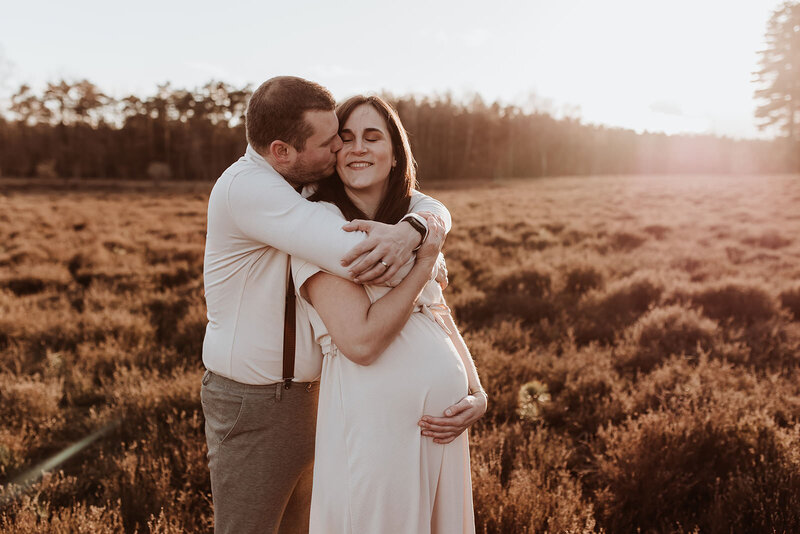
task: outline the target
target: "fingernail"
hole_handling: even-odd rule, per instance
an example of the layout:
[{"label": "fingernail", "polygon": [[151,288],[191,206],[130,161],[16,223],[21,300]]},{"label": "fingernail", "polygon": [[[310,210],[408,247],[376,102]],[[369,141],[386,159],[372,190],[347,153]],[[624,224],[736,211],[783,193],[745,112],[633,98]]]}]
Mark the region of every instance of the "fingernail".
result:
[{"label": "fingernail", "polygon": [[451,410],[447,409],[449,410],[445,410],[447,411],[445,412],[447,416],[453,415],[452,414]]}]

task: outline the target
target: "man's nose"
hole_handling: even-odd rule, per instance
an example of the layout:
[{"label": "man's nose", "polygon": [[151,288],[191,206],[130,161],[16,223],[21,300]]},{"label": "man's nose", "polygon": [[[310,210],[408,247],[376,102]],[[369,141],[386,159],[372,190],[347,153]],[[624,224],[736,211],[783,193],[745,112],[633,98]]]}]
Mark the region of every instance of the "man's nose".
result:
[{"label": "man's nose", "polygon": [[337,135],[333,143],[332,144],[332,152],[336,153],[336,152],[340,151],[343,146],[343,142],[340,136]]}]

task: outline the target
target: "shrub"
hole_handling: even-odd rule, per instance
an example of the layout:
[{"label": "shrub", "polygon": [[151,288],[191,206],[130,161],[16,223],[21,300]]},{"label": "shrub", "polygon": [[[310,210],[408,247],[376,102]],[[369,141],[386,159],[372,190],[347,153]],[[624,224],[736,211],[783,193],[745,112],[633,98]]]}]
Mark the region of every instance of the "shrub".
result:
[{"label": "shrub", "polygon": [[542,420],[549,426],[565,431],[571,435],[582,436],[593,434],[598,427],[620,418],[623,414],[622,406],[617,402],[616,391],[623,387],[624,382],[613,368],[610,350],[590,346],[582,349],[569,348],[560,357],[552,359],[547,367],[543,367],[537,370],[537,380],[545,385],[552,400],[538,404]]},{"label": "shrub", "polygon": [[626,333],[630,348],[620,351],[615,364],[621,369],[634,370],[648,372],[672,355],[698,356],[700,352],[712,350],[717,324],[701,315],[697,311],[674,305],[663,308],[656,308],[649,311],[636,322]]},{"label": "shrub", "polygon": [[58,412],[58,404],[61,397],[61,389],[57,383],[48,383],[36,380],[20,380],[4,386],[0,393],[0,413],[5,424],[18,423],[27,420],[32,423],[36,423],[43,419],[54,417]]},{"label": "shrub", "polygon": [[5,512],[0,515],[0,529],[7,534],[37,534],[45,532],[49,534],[114,534],[124,531],[119,509],[119,505],[97,506],[79,503],[66,507],[55,506],[51,503],[34,498],[26,498],[23,503],[14,507],[11,513]]},{"label": "shrub", "polygon": [[568,442],[542,428],[531,433],[517,424],[487,430],[473,435],[472,457],[473,491],[477,532],[508,534],[540,532],[557,532],[584,533],[595,532],[595,523],[592,505],[584,500],[580,486],[571,475],[568,466],[572,449]]},{"label": "shrub", "polygon": [[483,387],[487,390],[490,397],[489,409],[483,419],[489,422],[503,423],[517,420],[517,408],[519,389],[522,384],[535,378],[544,358],[541,354],[533,353],[527,348],[514,353],[507,353],[499,350],[489,342],[481,334],[464,336],[479,370]]},{"label": "shrub", "polygon": [[[792,532],[800,530],[800,467],[793,451],[799,444],[797,432],[780,429],[768,415],[754,408],[746,396],[722,393],[700,411],[688,404],[675,412],[660,410],[599,430],[597,475],[601,490],[596,496],[600,525],[610,532],[667,531],[678,525],[689,528],[698,527],[703,532]],[[745,491],[745,482],[755,482]]]},{"label": "shrub", "polygon": [[463,321],[473,328],[478,328],[492,325],[504,319],[513,321],[518,320],[526,327],[534,326],[544,320],[552,322],[558,318],[558,309],[552,300],[548,299],[517,294],[501,293],[496,293],[486,297],[485,300],[471,300],[457,307],[456,312],[459,321]]},{"label": "shrub", "polygon": [[766,231],[760,235],[746,238],[742,240],[742,243],[747,245],[760,247],[774,250],[785,247],[792,243],[792,239],[785,238],[776,231]]},{"label": "shrub", "polygon": [[660,298],[663,288],[659,282],[651,280],[645,275],[640,275],[621,280],[607,288],[606,292],[587,295],[586,300],[578,307],[575,330],[575,340],[582,345],[594,341],[609,344],[614,340],[619,331],[633,322]]},{"label": "shrub", "polygon": [[769,320],[777,314],[777,306],[772,296],[760,285],[751,283],[729,282],[723,282],[697,291],[691,297],[692,301],[703,308],[703,313],[709,317],[721,321],[730,321],[744,325],[751,325],[757,322]]},{"label": "shrub", "polygon": [[524,268],[502,278],[497,285],[497,290],[499,293],[512,294],[524,294],[530,297],[543,297],[549,293],[551,288],[551,279],[549,274],[540,272],[534,269],[528,268]]},{"label": "shrub", "polygon": [[580,266],[567,269],[564,292],[571,296],[580,296],[592,289],[600,288],[603,283],[603,275],[595,268],[591,266]]},{"label": "shrub", "polygon": [[613,249],[619,251],[630,251],[640,246],[647,241],[647,238],[636,234],[625,232],[619,232],[612,235],[609,242]]},{"label": "shrub", "polygon": [[643,230],[654,237],[658,240],[662,240],[670,233],[670,228],[665,226],[656,224],[657,225],[650,225],[646,226]]},{"label": "shrub", "polygon": [[800,286],[796,287],[796,288],[783,291],[780,295],[781,306],[790,311],[795,320],[800,321]]}]

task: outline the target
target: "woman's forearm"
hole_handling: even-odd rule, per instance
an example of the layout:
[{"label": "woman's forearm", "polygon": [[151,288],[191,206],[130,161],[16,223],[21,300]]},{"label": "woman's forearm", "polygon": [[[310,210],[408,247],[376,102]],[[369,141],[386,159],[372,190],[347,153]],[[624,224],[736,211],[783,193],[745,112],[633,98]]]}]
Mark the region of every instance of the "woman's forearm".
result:
[{"label": "woman's forearm", "polygon": [[476,366],[469,350],[459,331],[454,322],[452,315],[447,314],[443,316],[445,324],[450,331],[450,338],[459,354],[464,365],[468,380],[469,390],[473,392],[479,390],[483,389],[481,385]]},{"label": "woman's forearm", "polygon": [[[385,349],[397,335],[407,322],[414,308],[417,299],[432,275],[432,271],[436,263],[436,257],[418,259],[413,268],[402,282],[382,297],[370,305],[366,312],[362,325],[358,328],[359,334],[351,351],[356,358],[350,358],[364,365],[372,363]],[[350,356],[343,350],[346,355]]]}]

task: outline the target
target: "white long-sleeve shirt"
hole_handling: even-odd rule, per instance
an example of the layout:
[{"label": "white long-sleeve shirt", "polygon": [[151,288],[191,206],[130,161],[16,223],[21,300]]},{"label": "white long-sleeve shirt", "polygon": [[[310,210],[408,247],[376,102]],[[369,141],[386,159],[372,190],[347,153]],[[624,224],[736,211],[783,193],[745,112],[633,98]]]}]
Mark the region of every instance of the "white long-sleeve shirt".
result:
[{"label": "white long-sleeve shirt", "polygon": [[[270,384],[282,381],[283,319],[290,255],[304,259],[338,276],[350,277],[340,261],[347,252],[366,237],[363,232],[346,232],[340,228],[347,222],[322,205],[306,200],[249,145],[244,156],[224,171],[213,187],[209,200],[204,270],[204,280],[208,322],[203,345],[203,362],[205,367],[216,374],[247,384]],[[319,379],[322,359],[320,349],[314,340],[308,316],[298,307],[296,317],[296,342],[295,381],[308,382]],[[413,192],[410,211],[429,211],[443,218],[448,232],[451,225],[450,214],[441,203],[418,192]]]}]

